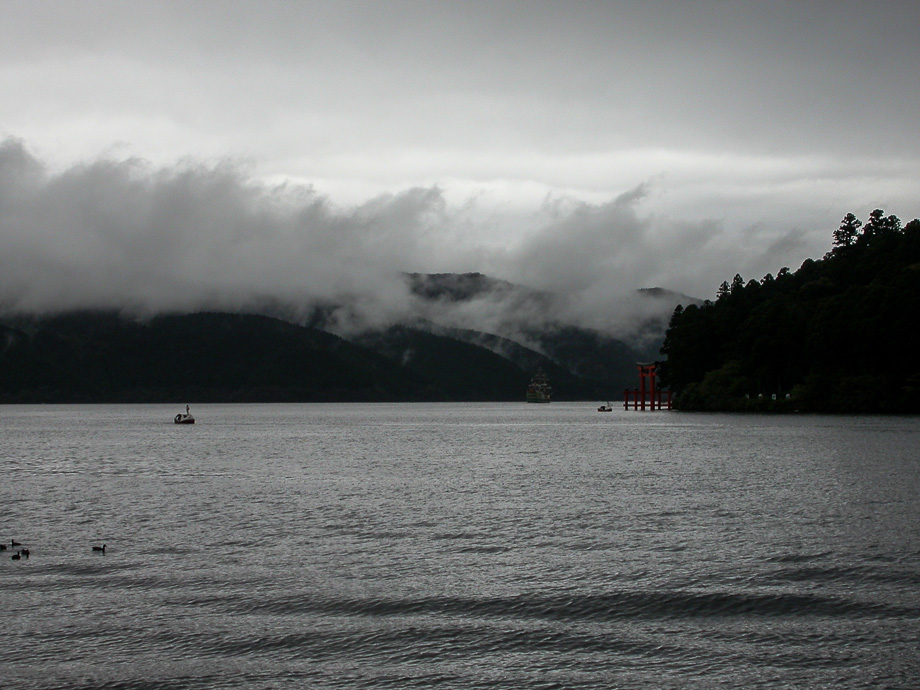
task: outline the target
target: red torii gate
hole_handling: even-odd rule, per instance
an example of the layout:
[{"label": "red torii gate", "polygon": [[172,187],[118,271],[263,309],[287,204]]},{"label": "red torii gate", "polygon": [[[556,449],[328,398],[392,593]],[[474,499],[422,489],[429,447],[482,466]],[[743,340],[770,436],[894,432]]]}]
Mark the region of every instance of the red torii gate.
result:
[{"label": "red torii gate", "polygon": [[[624,391],[624,409],[628,410],[631,403],[634,410],[646,411],[647,407],[651,410],[672,409],[672,395],[670,390],[663,391],[656,388],[657,376],[656,372],[657,368],[657,363],[637,363],[639,374],[639,388]],[[666,395],[666,400],[661,399]]]}]

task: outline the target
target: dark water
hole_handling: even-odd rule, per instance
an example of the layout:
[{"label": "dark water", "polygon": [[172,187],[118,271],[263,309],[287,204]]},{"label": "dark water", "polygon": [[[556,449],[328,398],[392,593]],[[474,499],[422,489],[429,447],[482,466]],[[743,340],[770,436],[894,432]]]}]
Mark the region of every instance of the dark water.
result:
[{"label": "dark water", "polygon": [[[223,405],[193,407],[198,425],[172,425],[178,407],[0,406],[0,540],[18,539],[32,551],[29,558],[13,562],[10,549],[0,554],[0,685],[11,688],[623,688],[698,687],[916,688],[920,685],[920,422],[914,418],[758,417],[629,412],[597,413],[593,404],[518,405]],[[105,555],[89,549],[105,542]]]}]

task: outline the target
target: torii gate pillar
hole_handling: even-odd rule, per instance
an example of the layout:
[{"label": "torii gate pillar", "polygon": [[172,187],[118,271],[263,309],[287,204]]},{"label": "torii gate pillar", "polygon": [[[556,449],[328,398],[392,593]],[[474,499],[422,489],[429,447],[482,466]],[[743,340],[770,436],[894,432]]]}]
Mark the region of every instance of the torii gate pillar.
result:
[{"label": "torii gate pillar", "polygon": [[657,364],[637,363],[639,374],[639,388],[631,392],[627,389],[624,393],[624,408],[629,409],[631,396],[634,410],[640,410],[645,411],[648,404],[650,410],[665,409],[661,396],[666,392],[667,396],[666,408],[671,410],[671,390],[661,391],[656,388],[657,378]]}]

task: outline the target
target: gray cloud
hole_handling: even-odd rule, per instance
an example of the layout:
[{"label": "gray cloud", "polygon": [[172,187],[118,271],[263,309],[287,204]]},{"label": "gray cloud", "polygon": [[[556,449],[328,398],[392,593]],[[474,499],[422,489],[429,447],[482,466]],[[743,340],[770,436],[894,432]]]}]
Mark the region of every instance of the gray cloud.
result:
[{"label": "gray cloud", "polygon": [[[377,196],[359,204],[340,207],[311,187],[288,183],[273,186],[257,180],[245,166],[226,161],[210,165],[191,161],[162,168],[137,159],[104,157],[56,171],[30,153],[21,140],[7,139],[0,144],[0,308],[5,312],[38,312],[85,308],[117,309],[142,315],[163,311],[283,309],[289,315],[305,317],[314,306],[338,305],[333,324],[340,332],[424,318],[445,325],[515,335],[523,326],[557,321],[591,327],[625,338],[640,319],[671,307],[637,298],[638,288],[660,286],[707,298],[737,271],[753,279],[808,257],[811,233],[798,226],[758,224],[730,232],[721,219],[681,220],[642,211],[660,182],[651,180],[604,202],[593,203],[561,195],[546,195],[535,208],[495,206],[474,195],[455,202],[438,186],[416,187]],[[460,304],[423,302],[411,296],[404,277],[405,272],[464,272],[477,271],[553,295],[543,300],[492,292]],[[829,245],[832,225],[821,230],[821,254]]]},{"label": "gray cloud", "polygon": [[[727,274],[759,275],[825,252],[828,234],[843,213],[881,207],[908,218],[919,214],[920,152],[913,115],[920,107],[916,78],[920,47],[913,34],[920,15],[917,3],[820,0],[806,3],[642,2],[463,1],[221,2],[0,2],[0,134],[25,140],[63,196],[63,174],[82,180],[134,160],[133,182],[122,193],[178,193],[183,182],[214,200],[219,172],[240,197],[223,205],[232,218],[208,211],[199,228],[178,222],[187,258],[223,242],[256,266],[273,249],[304,262],[302,247],[347,261],[335,238],[366,249],[377,241],[376,264],[419,270],[485,270],[573,291],[601,278],[669,286],[704,295]],[[202,264],[188,279],[221,288],[221,279]],[[157,246],[171,232],[165,228],[132,243]],[[273,229],[269,238],[246,243],[262,222]],[[310,279],[276,267],[294,286]],[[309,238],[294,216],[311,213]],[[642,198],[615,202],[631,189],[643,189]],[[122,238],[109,251],[130,249]],[[548,266],[551,251],[562,263]]]},{"label": "gray cloud", "polygon": [[[644,2],[328,2],[62,3],[37,0],[28,3],[6,2],[0,32],[0,80],[6,97],[0,105],[0,122],[8,133],[24,137],[50,158],[83,159],[121,141],[162,165],[188,153],[202,159],[232,155],[253,156],[259,175],[298,176],[315,181],[342,176],[380,190],[435,183],[447,176],[470,175],[479,180],[525,175],[534,156],[550,161],[546,173],[564,159],[588,155],[657,150],[674,157],[714,153],[747,156],[918,156],[912,116],[920,106],[920,90],[913,88],[920,49],[913,33],[920,20],[917,3],[829,0],[804,3]],[[645,175],[626,184],[617,179],[614,190],[636,185]],[[604,178],[593,176],[595,190]]]}]

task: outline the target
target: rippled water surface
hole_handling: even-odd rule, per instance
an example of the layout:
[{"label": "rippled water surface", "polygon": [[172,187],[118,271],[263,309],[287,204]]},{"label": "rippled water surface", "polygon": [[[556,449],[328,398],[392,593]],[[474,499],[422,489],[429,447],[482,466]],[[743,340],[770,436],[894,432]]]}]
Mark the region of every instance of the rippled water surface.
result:
[{"label": "rippled water surface", "polygon": [[[308,688],[919,687],[920,674],[920,420],[912,418],[791,416],[775,417],[596,411],[591,404],[215,405],[194,407],[195,426],[173,425],[178,406],[0,406],[0,540],[23,542],[0,553],[0,683],[7,688]],[[16,562],[10,555],[25,546],[31,553]]]}]

